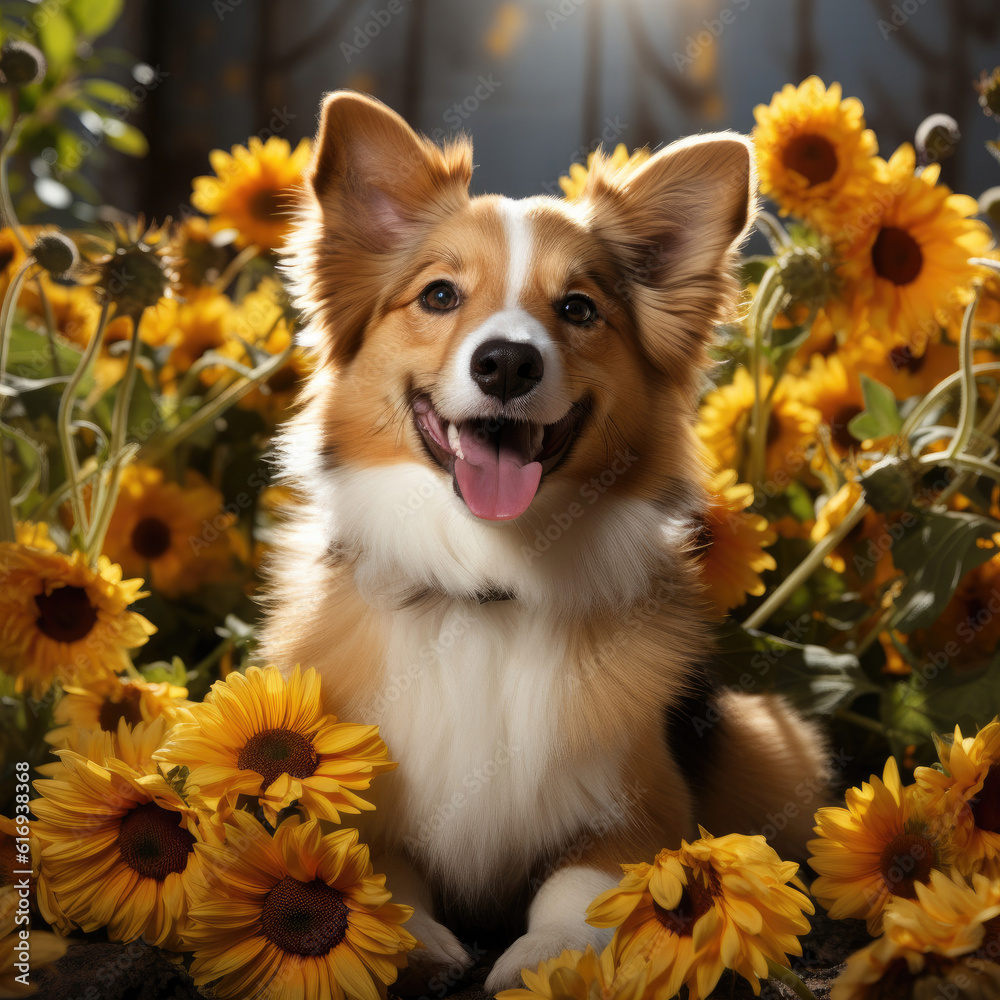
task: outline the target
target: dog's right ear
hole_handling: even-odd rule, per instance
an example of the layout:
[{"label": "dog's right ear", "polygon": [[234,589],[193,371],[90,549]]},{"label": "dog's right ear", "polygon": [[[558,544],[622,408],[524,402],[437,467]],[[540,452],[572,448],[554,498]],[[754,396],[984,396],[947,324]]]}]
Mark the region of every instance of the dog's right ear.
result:
[{"label": "dog's right ear", "polygon": [[336,91],[325,96],[314,157],[307,176],[328,224],[357,248],[377,253],[401,249],[425,224],[467,201],[472,169],[471,147],[466,140],[459,140],[442,149],[417,134],[402,117],[374,98],[351,91]]}]

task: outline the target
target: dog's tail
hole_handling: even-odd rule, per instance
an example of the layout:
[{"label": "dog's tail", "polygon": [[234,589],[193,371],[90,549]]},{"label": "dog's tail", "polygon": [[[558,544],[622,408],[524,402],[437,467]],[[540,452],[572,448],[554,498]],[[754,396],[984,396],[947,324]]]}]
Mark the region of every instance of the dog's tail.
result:
[{"label": "dog's tail", "polygon": [[826,742],[819,727],[801,717],[783,698],[772,694],[752,695],[721,688],[703,701],[704,713],[687,715],[680,726],[686,737],[685,764],[696,760],[695,774],[685,765],[696,806],[696,820],[713,836],[731,833],[762,834],[783,859],[803,861],[807,854],[805,844],[812,835],[814,810],[827,803],[832,768]]}]

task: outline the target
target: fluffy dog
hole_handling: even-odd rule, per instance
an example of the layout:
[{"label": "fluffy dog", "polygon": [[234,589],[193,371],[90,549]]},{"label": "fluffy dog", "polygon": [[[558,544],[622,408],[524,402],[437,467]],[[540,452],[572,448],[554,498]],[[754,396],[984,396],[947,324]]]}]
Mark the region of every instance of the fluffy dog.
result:
[{"label": "fluffy dog", "polygon": [[[671,144],[626,175],[598,156],[578,199],[469,197],[472,149],[464,139],[439,149],[376,100],[348,91],[328,95],[286,265],[318,363],[279,445],[282,472],[301,500],[276,547],[262,651],[268,661],[320,669],[328,708],[343,719],[376,723],[400,767],[376,784],[377,811],[362,818],[362,831],[396,898],[417,908],[408,927],[425,946],[410,957],[418,979],[470,961],[452,927],[508,915],[527,902],[527,926],[493,966],[488,990],[517,984],[521,967],[607,937],[584,922],[586,904],[620,878],[619,862],[642,860],[697,833],[696,822],[717,834],[758,829],[824,769],[818,734],[777,698],[711,690],[702,665],[710,648],[696,554],[703,480],[691,429],[710,331],[734,305],[734,256],[753,216],[754,188],[750,143],[733,132],[698,136]],[[774,845],[788,856],[801,852],[810,822],[801,809]]]}]

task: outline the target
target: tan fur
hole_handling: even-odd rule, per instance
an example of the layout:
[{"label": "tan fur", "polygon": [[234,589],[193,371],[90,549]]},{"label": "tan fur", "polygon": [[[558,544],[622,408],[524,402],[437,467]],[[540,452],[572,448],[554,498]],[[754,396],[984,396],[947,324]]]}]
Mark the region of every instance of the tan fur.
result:
[{"label": "tan fur", "polygon": [[[500,840],[480,857],[481,845],[468,844],[483,890],[467,891],[466,905],[505,906],[519,876],[581,863],[609,874],[696,833],[699,821],[715,834],[763,829],[769,814],[797,796],[803,780],[823,781],[822,742],[781,700],[724,694],[712,728],[722,751],[710,762],[708,787],[688,787],[664,740],[664,712],[683,698],[710,645],[696,565],[688,550],[695,536],[702,475],[690,427],[708,336],[734,303],[734,257],[753,210],[752,160],[746,139],[730,134],[675,143],[625,179],[597,155],[583,197],[575,203],[535,198],[521,211],[535,242],[518,305],[556,343],[573,400],[588,400],[590,413],[566,461],[546,477],[531,506],[516,522],[482,528],[467,521],[416,430],[410,406],[417,391],[437,400],[458,345],[505,306],[505,281],[515,264],[505,228],[505,203],[493,196],[470,199],[471,149],[463,140],[443,151],[415,135],[398,116],[369,98],[340,92],[326,99],[315,158],[288,260],[289,273],[318,343],[318,367],[284,436],[283,469],[306,500],[289,521],[271,566],[271,598],[261,649],[267,661],[317,667],[323,674],[326,709],[352,721],[382,723],[389,691],[401,682],[387,662],[397,630],[438,635],[430,625],[452,612],[475,624],[455,641],[500,657],[508,624],[512,651],[540,624],[558,662],[535,667],[547,733],[525,732],[521,764],[528,769],[534,752],[550,773],[599,770],[601,760],[615,761],[617,792],[599,792],[625,813],[567,829],[535,857],[524,854],[516,830],[490,829]],[[378,525],[360,542],[350,527],[367,512],[338,510],[325,491],[348,489],[356,472],[390,483],[395,469],[424,470],[441,489],[422,502],[442,512],[441,552],[455,533],[465,539],[468,568],[443,561],[437,574],[400,570],[392,551],[377,551]],[[363,833],[377,846],[431,877],[439,894],[462,897],[462,866],[405,848],[406,809],[420,794],[405,756],[398,770],[378,781],[379,809]],[[541,593],[518,586],[518,552],[625,453],[627,466],[554,543],[544,565],[526,557],[525,568],[563,581]],[[586,293],[602,317],[590,327],[571,327],[552,306],[570,291]],[[447,663],[444,653],[416,666],[413,683],[427,712],[436,671],[475,672],[476,663]],[[418,302],[422,288],[443,278],[462,290],[462,308],[434,315]],[[477,544],[497,547],[496,579],[515,590],[513,601],[481,605],[495,586],[491,571],[474,570]],[[781,849],[797,857],[808,833],[805,807],[778,832]],[[428,725],[428,739],[461,732],[468,719],[412,720],[395,708],[395,726]],[[424,933],[438,941],[430,965],[455,955],[449,937],[423,912]],[[511,963],[533,955],[530,927],[489,985],[508,982]],[[663,529],[637,528],[632,512],[662,513]],[[611,580],[607,560],[617,538],[626,574]],[[501,677],[515,695],[533,680],[530,670]]]}]

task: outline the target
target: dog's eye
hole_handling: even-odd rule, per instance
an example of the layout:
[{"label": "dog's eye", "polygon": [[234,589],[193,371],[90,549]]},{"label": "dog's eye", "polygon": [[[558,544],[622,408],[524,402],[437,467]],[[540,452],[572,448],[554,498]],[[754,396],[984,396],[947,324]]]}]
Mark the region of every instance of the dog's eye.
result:
[{"label": "dog's eye", "polygon": [[458,306],[460,299],[457,291],[451,283],[446,281],[436,281],[425,288],[420,297],[421,304],[428,309],[436,311],[444,311],[452,309]]},{"label": "dog's eye", "polygon": [[597,308],[591,299],[581,293],[575,293],[566,297],[559,305],[559,311],[562,318],[576,325],[584,325],[594,320],[597,316]]}]

